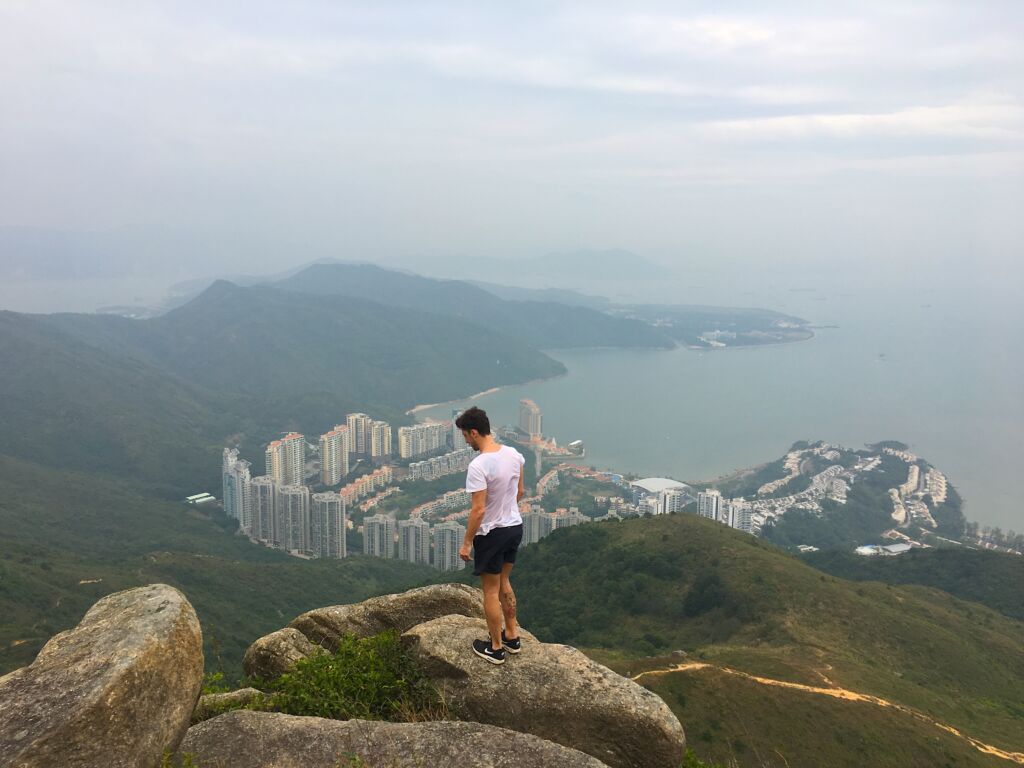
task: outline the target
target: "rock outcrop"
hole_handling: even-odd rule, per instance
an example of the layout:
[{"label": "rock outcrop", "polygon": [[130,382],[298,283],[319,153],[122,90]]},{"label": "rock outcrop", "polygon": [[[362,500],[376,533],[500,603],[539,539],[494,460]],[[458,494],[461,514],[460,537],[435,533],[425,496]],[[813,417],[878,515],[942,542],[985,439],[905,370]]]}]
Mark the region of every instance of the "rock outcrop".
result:
[{"label": "rock outcrop", "polygon": [[332,606],[313,610],[298,616],[289,626],[298,630],[313,643],[328,648],[335,648],[343,635],[350,633],[360,637],[369,637],[391,630],[401,633],[416,625],[447,615],[459,615],[483,619],[483,595],[481,590],[466,585],[451,583],[424,587],[397,594],[384,595],[351,605]]},{"label": "rock outcrop", "polygon": [[32,664],[0,678],[0,765],[22,768],[63,767],[146,768],[159,765],[165,749],[175,747],[187,728],[202,685],[203,657],[200,625],[191,604],[177,589],[158,584],[112,594],[95,603],[76,628],[56,635],[46,644]]},{"label": "rock outcrop", "polygon": [[444,616],[416,626],[403,634],[403,639],[427,673],[442,690],[454,712],[463,718],[528,733],[583,751],[616,768],[678,768],[685,750],[684,731],[676,717],[659,697],[565,645],[539,643],[525,631],[522,653],[510,656],[504,665],[495,666],[470,653],[472,639],[487,637],[486,622],[463,616]]},{"label": "rock outcrop", "polygon": [[339,721],[261,712],[237,711],[222,715],[192,727],[180,745],[177,758],[181,760],[187,755],[201,768],[330,768],[361,765],[385,768],[421,768],[425,766],[457,766],[463,768],[608,768],[598,760],[581,752],[529,735],[477,723],[451,722],[397,723],[357,720]]},{"label": "rock outcrop", "polygon": [[248,677],[266,680],[273,680],[291,670],[299,659],[327,652],[322,648],[311,642],[298,630],[291,628],[284,628],[256,640],[247,650],[243,658],[243,670]]},{"label": "rock outcrop", "polygon": [[248,687],[228,692],[203,695],[199,700],[193,712],[191,720],[193,724],[213,718],[230,710],[254,705],[268,700],[267,694],[255,688]]}]

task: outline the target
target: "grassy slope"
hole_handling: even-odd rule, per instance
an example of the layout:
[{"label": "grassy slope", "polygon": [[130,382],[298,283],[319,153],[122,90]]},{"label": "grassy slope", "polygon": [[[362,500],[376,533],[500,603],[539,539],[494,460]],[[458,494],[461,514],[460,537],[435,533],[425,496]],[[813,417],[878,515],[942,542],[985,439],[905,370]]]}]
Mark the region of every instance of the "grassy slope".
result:
[{"label": "grassy slope", "polygon": [[0,427],[5,439],[1,452],[57,468],[71,468],[143,478],[160,490],[184,487],[198,478],[218,474],[217,453],[208,436],[223,425],[212,398],[196,387],[143,360],[87,346],[69,335],[55,330],[37,317],[0,311]]},{"label": "grassy slope", "polygon": [[[679,648],[740,670],[807,683],[826,675],[838,685],[913,707],[998,747],[1024,749],[1024,715],[1024,626],[982,606],[966,603],[933,589],[848,582],[820,573],[770,545],[695,516],[681,515],[608,524],[595,524],[559,531],[521,554],[516,581],[524,624],[543,638],[604,650],[606,659],[636,657]],[[800,754],[799,730],[787,744],[776,745]]]},{"label": "grassy slope", "polygon": [[75,624],[97,599],[114,591],[153,582],[168,583],[182,590],[195,605],[203,626],[208,669],[222,668],[230,678],[241,676],[241,656],[248,645],[260,635],[281,628],[297,614],[317,606],[358,601],[368,596],[411,588],[435,574],[431,569],[361,556],[341,561],[302,561],[253,544],[234,534],[223,515],[149,498],[123,482],[67,472],[57,472],[0,455],[0,486],[5,489],[0,505],[0,611],[0,674],[29,662],[48,637]]}]

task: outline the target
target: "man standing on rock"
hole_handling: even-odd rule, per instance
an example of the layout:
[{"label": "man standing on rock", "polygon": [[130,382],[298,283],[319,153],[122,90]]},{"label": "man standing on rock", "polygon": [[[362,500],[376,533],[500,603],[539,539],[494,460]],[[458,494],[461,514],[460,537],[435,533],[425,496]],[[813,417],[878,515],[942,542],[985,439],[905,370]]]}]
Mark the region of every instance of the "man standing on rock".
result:
[{"label": "man standing on rock", "polygon": [[521,644],[516,617],[516,599],[509,578],[523,534],[523,527],[518,502],[524,495],[523,467],[526,461],[518,451],[495,441],[491,433],[489,420],[484,410],[471,406],[456,419],[456,427],[460,429],[467,444],[481,453],[470,463],[467,474],[466,489],[472,496],[472,505],[464,541],[459,553],[462,560],[469,562],[471,547],[474,552],[474,574],[481,577],[484,600],[484,609],[490,637],[486,640],[474,640],[472,648],[477,655],[494,664],[504,664],[506,653],[519,654]]}]

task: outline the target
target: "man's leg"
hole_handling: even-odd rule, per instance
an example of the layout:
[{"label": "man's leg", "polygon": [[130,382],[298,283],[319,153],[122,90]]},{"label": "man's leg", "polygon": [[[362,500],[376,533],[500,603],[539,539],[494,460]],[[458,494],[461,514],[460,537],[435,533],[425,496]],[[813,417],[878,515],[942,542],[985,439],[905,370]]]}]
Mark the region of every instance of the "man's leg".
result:
[{"label": "man's leg", "polygon": [[510,582],[510,573],[513,567],[513,563],[505,563],[500,576],[500,589],[499,596],[505,623],[505,638],[512,640],[518,638],[517,610],[516,597]]},{"label": "man's leg", "polygon": [[481,577],[484,596],[484,608],[492,649],[497,650],[502,648],[501,638],[502,624],[502,604],[500,600],[500,591],[502,579],[502,574],[482,573]]}]

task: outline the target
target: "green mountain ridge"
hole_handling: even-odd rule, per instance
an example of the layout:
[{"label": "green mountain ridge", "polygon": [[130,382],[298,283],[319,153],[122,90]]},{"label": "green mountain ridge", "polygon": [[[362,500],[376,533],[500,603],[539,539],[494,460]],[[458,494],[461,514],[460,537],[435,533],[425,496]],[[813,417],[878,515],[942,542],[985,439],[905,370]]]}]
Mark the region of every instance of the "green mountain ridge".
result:
[{"label": "green mountain ridge", "polygon": [[428,278],[409,273],[383,269],[372,265],[334,264],[318,264],[277,283],[276,287],[312,294],[368,298],[388,306],[413,308],[423,311],[459,318],[512,337],[539,348],[559,348],[608,346],[670,348],[675,345],[660,331],[638,320],[614,317],[588,307],[559,303],[555,301],[507,300],[468,282]]},{"label": "green mountain ridge", "polygon": [[[557,532],[520,552],[514,581],[524,625],[544,640],[578,645],[625,673],[688,660],[711,664],[710,670],[660,675],[650,685],[674,708],[691,735],[707,733],[709,738],[693,742],[702,756],[749,765],[903,765],[880,744],[847,752],[834,743],[827,754],[814,755],[829,737],[806,738],[805,726],[791,720],[776,704],[789,698],[831,722],[843,723],[848,701],[750,684],[715,669],[728,669],[805,685],[842,687],[911,708],[998,748],[1021,751],[1024,746],[1024,625],[978,604],[965,602],[929,587],[847,582],[824,574],[763,541],[693,515],[671,515],[622,522],[584,525]],[[911,730],[924,753],[917,765],[943,764],[945,751],[958,755],[955,765],[992,765],[974,747],[953,744],[934,726],[902,715],[899,726]],[[891,710],[857,706],[858,717],[876,733],[893,735]],[[709,685],[717,699],[744,713],[744,723],[701,706]],[[751,747],[744,757],[730,749],[738,741]],[[679,648],[688,655],[682,659],[666,656]],[[772,761],[759,763],[754,754],[772,755]],[[772,724],[768,729],[753,726],[763,718]],[[733,698],[734,683],[745,691]]]}]

